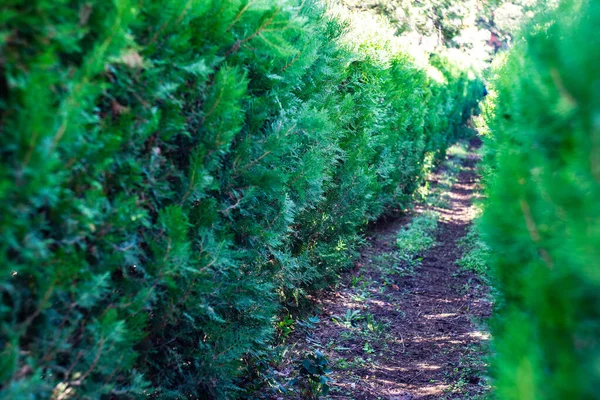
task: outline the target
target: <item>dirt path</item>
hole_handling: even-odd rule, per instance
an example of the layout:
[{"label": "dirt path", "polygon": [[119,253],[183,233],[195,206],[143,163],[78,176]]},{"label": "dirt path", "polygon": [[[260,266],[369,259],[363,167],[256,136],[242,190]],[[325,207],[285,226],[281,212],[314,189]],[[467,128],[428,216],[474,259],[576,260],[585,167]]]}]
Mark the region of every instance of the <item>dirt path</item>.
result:
[{"label": "dirt path", "polygon": [[[412,215],[381,223],[370,232],[369,243],[363,251],[354,271],[345,276],[339,289],[318,300],[321,310],[319,324],[303,332],[304,338],[299,338],[293,351],[298,353],[319,350],[329,358],[332,367],[330,399],[382,399],[397,400],[420,399],[474,399],[486,391],[486,382],[481,376],[484,369],[482,354],[488,337],[473,321],[485,319],[489,315],[491,306],[486,299],[486,287],[474,273],[461,271],[455,262],[463,255],[457,241],[466,235],[475,215],[475,210],[471,204],[477,180],[474,167],[478,159],[474,152],[476,145],[472,143],[466,151],[450,160],[450,165],[454,165],[454,171],[442,170],[430,177],[430,184],[438,191],[438,201],[418,205]],[[413,266],[403,265],[404,261],[398,257],[397,235],[414,217],[432,211],[439,213],[438,224],[435,234],[436,244],[420,256]],[[448,177],[452,185],[444,191],[440,189],[444,180],[448,183]]]}]

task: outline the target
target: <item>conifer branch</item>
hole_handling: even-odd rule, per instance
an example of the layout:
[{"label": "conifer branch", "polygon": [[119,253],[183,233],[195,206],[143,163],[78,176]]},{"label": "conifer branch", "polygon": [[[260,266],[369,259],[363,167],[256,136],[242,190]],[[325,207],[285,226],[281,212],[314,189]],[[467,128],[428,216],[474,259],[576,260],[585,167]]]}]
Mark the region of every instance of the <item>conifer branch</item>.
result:
[{"label": "conifer branch", "polygon": [[550,71],[551,76],[555,85],[562,97],[566,99],[569,104],[574,107],[578,105],[577,101],[573,96],[566,88],[558,70],[555,68],[551,68]]},{"label": "conifer branch", "polygon": [[239,21],[244,13],[253,5],[255,1],[253,0],[252,0],[248,2],[245,7],[242,8],[231,23],[226,29],[226,31],[230,31],[235,24]]},{"label": "conifer branch", "polygon": [[92,363],[88,369],[80,378],[73,382],[74,385],[79,386],[80,386],[87,376],[95,369],[100,359],[101,354],[102,354],[105,342],[105,338],[101,337],[99,343],[99,347]]},{"label": "conifer branch", "polygon": [[27,153],[26,153],[22,169],[24,170],[28,165],[31,159],[32,154],[35,149],[36,142],[38,134],[38,133],[39,132],[35,131],[34,132],[29,143],[29,145]]},{"label": "conifer branch", "polygon": [[19,326],[19,330],[25,330],[31,323],[41,312],[48,302],[54,290],[55,282],[52,282],[46,291],[43,298],[40,303],[35,312],[31,315]]},{"label": "conifer branch", "polygon": [[76,305],[75,303],[72,303],[67,312],[63,317],[51,344],[48,347],[41,358],[43,361],[48,362],[52,360],[52,358],[56,353],[58,349],[56,345],[61,338],[65,327],[67,322],[68,322],[71,315],[71,312]]},{"label": "conifer branch", "polygon": [[[64,113],[60,125],[53,138],[51,146],[51,151],[53,151],[61,140],[67,129],[68,125],[68,115],[66,114],[71,107],[74,106],[75,98],[83,88],[87,85],[91,78],[90,76],[92,73],[91,69],[97,58],[104,56],[108,48],[112,42],[122,23],[122,19],[123,17],[121,7],[117,7],[118,11],[117,15],[110,31],[111,33],[93,53],[90,59],[87,59],[82,70],[83,74],[81,80],[75,86],[69,97],[65,100]],[[26,167],[27,163],[23,166]]]},{"label": "conifer branch", "polygon": [[280,73],[285,71],[300,59],[303,54],[303,52],[299,52],[296,56],[292,58],[292,60],[285,65],[280,71]]},{"label": "conifer branch", "polygon": [[271,151],[267,151],[264,153],[256,159],[242,167],[241,169],[237,170],[236,169],[234,166],[233,170],[236,174],[237,173],[244,171],[251,167],[257,163],[265,157],[270,154],[271,154]]},{"label": "conifer branch", "polygon": [[[537,228],[537,226],[533,218],[529,205],[523,197],[520,201],[520,204],[524,217],[529,234],[533,242],[537,244],[541,243],[541,237]],[[542,247],[538,247],[540,254],[549,268],[552,269],[554,265],[551,257],[546,249]]]},{"label": "conifer branch", "polygon": [[243,196],[239,198],[238,198],[235,204],[232,205],[224,209],[218,211],[221,213],[225,214],[234,209],[238,207],[240,203],[243,198]]},{"label": "conifer branch", "polygon": [[108,377],[106,378],[102,387],[104,388],[105,387],[110,383],[117,372],[121,366],[122,361],[123,359],[123,355],[121,354],[118,361]]},{"label": "conifer branch", "polygon": [[172,239],[169,237],[167,241],[167,249],[165,255],[163,259],[163,263],[166,263],[169,257],[170,251],[171,251],[171,247]]},{"label": "conifer branch", "polygon": [[216,100],[209,111],[205,114],[201,120],[201,124],[204,124],[205,120],[214,112],[222,100],[224,91],[224,88],[221,88],[219,94],[218,98]]},{"label": "conifer branch", "polygon": [[65,379],[69,379],[69,376],[78,363],[81,358],[84,354],[84,350],[80,350],[77,354],[74,361],[72,362],[70,367],[64,372]]},{"label": "conifer branch", "polygon": [[[160,35],[169,25],[169,20],[166,20],[161,26],[152,37],[148,43],[147,42],[146,46],[150,46],[151,45],[157,40]],[[175,23],[175,25],[179,24],[183,19],[189,10],[194,0],[188,0],[184,8],[178,17]]]},{"label": "conifer branch", "polygon": [[265,28],[272,24],[272,23],[278,14],[281,9],[276,9],[272,16],[265,21],[255,32],[248,37],[242,40],[238,39],[234,45],[225,53],[225,57],[226,57],[237,52],[242,45],[250,41],[262,33]]}]

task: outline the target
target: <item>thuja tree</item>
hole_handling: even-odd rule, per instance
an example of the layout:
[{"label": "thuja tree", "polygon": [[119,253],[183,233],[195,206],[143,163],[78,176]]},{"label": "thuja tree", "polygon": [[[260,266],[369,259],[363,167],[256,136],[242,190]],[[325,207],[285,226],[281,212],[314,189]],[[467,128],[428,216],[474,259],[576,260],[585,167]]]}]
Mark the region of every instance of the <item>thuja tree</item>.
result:
[{"label": "thuja tree", "polygon": [[238,378],[268,357],[278,307],[348,265],[365,223],[394,207],[405,207],[422,176],[425,153],[441,154],[473,106],[481,87],[461,71],[439,67],[443,79],[435,81],[400,53],[379,61],[339,42],[345,26],[327,15],[318,1],[167,0],[140,1],[13,0],[4,3],[0,19],[0,153],[0,296],[0,394],[5,398],[233,398],[242,394]]},{"label": "thuja tree", "polygon": [[600,210],[597,200],[600,196],[599,135],[600,98],[598,92],[600,54],[597,50],[600,43],[596,30],[600,23],[600,4],[596,1],[573,1],[564,4],[550,15],[543,15],[530,25],[526,40],[514,49],[498,72],[495,98],[488,111],[489,135],[488,139],[489,195],[483,219],[483,230],[492,254],[491,260],[500,293],[494,331],[495,358],[493,368],[497,397],[503,399],[592,399],[598,397],[600,344],[600,249]]}]

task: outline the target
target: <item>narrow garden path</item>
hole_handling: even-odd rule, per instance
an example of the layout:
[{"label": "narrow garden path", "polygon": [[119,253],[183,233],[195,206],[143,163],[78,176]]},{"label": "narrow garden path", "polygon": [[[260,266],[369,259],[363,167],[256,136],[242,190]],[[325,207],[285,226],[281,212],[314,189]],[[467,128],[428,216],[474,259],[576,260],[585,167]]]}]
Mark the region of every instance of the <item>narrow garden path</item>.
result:
[{"label": "narrow garden path", "polygon": [[[487,297],[488,290],[479,275],[460,268],[456,263],[462,256],[461,238],[465,237],[476,214],[472,203],[478,179],[475,170],[478,143],[474,141],[451,149],[448,159],[440,169],[429,178],[430,189],[428,197],[410,215],[379,223],[369,233],[368,242],[353,270],[343,278],[339,289],[316,299],[320,309],[319,322],[299,336],[293,351],[299,354],[319,350],[330,360],[332,384],[329,399],[382,399],[397,400],[420,399],[474,399],[485,393],[487,385],[483,375],[485,367],[483,358],[488,337],[480,322],[490,315],[491,305]],[[402,250],[397,244],[398,234],[418,218],[433,215],[438,225],[432,233],[436,243],[410,260],[402,256]]]}]

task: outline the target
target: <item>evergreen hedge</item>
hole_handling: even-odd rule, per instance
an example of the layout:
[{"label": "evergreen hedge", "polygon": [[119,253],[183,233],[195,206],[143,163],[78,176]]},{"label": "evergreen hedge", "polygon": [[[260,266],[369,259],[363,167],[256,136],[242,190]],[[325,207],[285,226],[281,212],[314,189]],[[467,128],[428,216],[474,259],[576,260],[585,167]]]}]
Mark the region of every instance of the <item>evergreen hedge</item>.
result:
[{"label": "evergreen hedge", "polygon": [[351,264],[364,225],[395,207],[405,207],[421,180],[427,155],[442,155],[448,142],[455,139],[481,92],[481,85],[440,57],[431,58],[440,75],[436,81],[401,53],[391,53],[370,42],[356,48],[343,43],[344,24],[329,15],[317,0],[279,0],[10,0],[4,1],[0,18],[0,209],[0,293],[0,381],[2,398],[231,398],[241,395],[239,378],[267,358],[278,308],[302,295],[302,291],[332,279],[339,270]]},{"label": "evergreen hedge", "polygon": [[600,380],[600,210],[598,202],[600,195],[600,69],[600,36],[596,33],[600,22],[600,2],[583,0],[566,2],[554,12],[543,15],[530,24],[526,41],[517,45],[500,68],[495,85],[495,99],[487,107],[489,135],[486,140],[489,196],[483,218],[483,232],[491,251],[491,262],[500,292],[494,329],[495,359],[492,366],[499,399],[597,399]]}]

